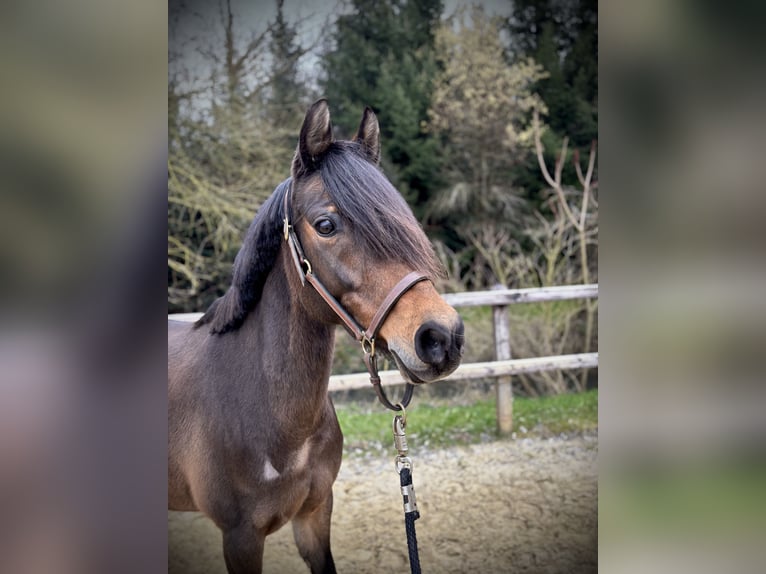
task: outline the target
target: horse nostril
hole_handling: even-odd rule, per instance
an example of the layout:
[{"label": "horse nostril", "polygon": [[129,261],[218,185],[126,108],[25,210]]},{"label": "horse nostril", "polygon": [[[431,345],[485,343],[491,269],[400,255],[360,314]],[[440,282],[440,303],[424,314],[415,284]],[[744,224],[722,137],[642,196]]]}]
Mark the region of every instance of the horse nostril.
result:
[{"label": "horse nostril", "polygon": [[450,331],[437,323],[433,322],[427,322],[419,328],[415,336],[415,349],[418,356],[422,361],[428,364],[437,365],[442,364],[446,359],[448,348],[451,342],[451,335]]}]

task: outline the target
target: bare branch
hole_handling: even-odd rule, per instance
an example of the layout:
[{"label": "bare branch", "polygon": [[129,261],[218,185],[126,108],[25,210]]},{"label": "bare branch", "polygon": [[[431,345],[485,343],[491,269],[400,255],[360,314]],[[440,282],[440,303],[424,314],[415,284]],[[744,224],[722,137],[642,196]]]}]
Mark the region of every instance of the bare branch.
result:
[{"label": "bare branch", "polygon": [[254,51],[259,50],[261,46],[272,29],[272,25],[269,25],[262,33],[252,38],[241,55],[234,61],[234,66],[237,71],[240,71],[252,55]]},{"label": "bare branch", "polygon": [[589,162],[587,174],[585,180],[585,185],[590,186],[593,173],[595,165],[596,153],[597,142],[594,140],[591,145],[589,157]]},{"label": "bare branch", "polygon": [[541,141],[541,134],[539,120],[539,115],[537,110],[534,110],[533,115],[533,120],[534,138],[537,158],[544,178],[551,188],[556,188],[557,184],[551,176],[546,166],[543,153],[543,149]]},{"label": "bare branch", "polygon": [[[595,164],[596,152],[596,143],[594,139],[591,146],[589,157],[588,171],[585,177],[582,181],[583,189],[583,195],[580,218],[580,230],[584,229],[589,203],[589,197],[591,188],[590,183],[592,177]],[[579,161],[578,164],[577,162],[579,172]]]},{"label": "bare branch", "polygon": [[573,162],[577,176],[578,180],[583,187],[585,186],[585,180],[580,165],[579,150],[575,149],[573,153]]},{"label": "bare branch", "polygon": [[558,187],[561,187],[562,175],[563,168],[566,156],[567,149],[568,145],[568,138],[566,135],[563,139],[559,157],[556,163],[555,168],[555,173],[554,177]]},{"label": "bare branch", "polygon": [[533,128],[537,159],[546,182],[554,189],[567,216],[573,225],[579,229],[579,223],[572,212],[564,195],[561,185],[561,174],[563,167],[563,161],[568,143],[568,138],[564,139],[560,156],[555,169],[556,179],[551,177],[544,160],[540,129],[539,117],[538,110],[533,110]]}]

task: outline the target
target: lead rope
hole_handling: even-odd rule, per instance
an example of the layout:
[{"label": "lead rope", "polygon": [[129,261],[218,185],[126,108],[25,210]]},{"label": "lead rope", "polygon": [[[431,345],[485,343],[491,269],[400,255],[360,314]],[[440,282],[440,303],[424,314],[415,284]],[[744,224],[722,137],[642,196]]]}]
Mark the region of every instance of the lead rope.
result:
[{"label": "lead rope", "polygon": [[421,574],[415,527],[415,522],[420,516],[417,506],[414,488],[412,481],[412,461],[408,454],[408,449],[405,432],[406,422],[406,412],[401,404],[397,404],[403,414],[394,415],[393,425],[394,444],[398,454],[395,460],[396,469],[400,476],[400,484],[403,502],[409,561],[412,574]]}]

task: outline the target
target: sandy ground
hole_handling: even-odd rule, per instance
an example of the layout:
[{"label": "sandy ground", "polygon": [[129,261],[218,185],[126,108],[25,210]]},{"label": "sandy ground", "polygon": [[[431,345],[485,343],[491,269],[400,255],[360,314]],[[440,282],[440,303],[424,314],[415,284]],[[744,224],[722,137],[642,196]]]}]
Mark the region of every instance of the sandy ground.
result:
[{"label": "sandy ground", "polygon": [[[414,483],[421,517],[416,523],[422,572],[433,574],[479,572],[546,573],[572,574],[597,572],[597,439],[594,434],[569,438],[509,440],[421,453],[411,444]],[[386,457],[347,457],[334,487],[335,504],[333,516],[332,549],[339,573],[409,572],[398,475],[394,471],[393,455]],[[225,573],[219,530],[206,518],[198,513],[168,512],[170,574]],[[276,574],[307,573],[308,569],[299,557],[289,525],[267,539],[263,572]]]}]

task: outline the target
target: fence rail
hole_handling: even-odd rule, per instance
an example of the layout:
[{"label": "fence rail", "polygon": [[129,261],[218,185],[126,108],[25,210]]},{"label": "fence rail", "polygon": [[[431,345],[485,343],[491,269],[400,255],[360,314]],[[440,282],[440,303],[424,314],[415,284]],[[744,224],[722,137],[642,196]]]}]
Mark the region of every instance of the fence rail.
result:
[{"label": "fence rail", "polygon": [[[507,289],[501,286],[487,291],[453,293],[442,295],[446,302],[455,307],[482,306],[493,306],[493,312],[496,361],[463,364],[445,380],[467,380],[483,378],[496,378],[498,432],[504,435],[512,431],[512,397],[511,376],[526,373],[552,370],[593,368],[598,366],[598,352],[519,359],[511,359],[510,339],[507,306],[514,304],[556,301],[598,297],[598,284],[579,285],[521,289]],[[339,391],[369,387],[369,373],[330,376],[329,391]],[[382,386],[400,385],[405,382],[398,371],[388,371],[380,372]],[[203,313],[169,314],[169,319],[184,321],[196,321]]]},{"label": "fence rail", "polygon": [[[526,373],[563,369],[592,368],[598,366],[598,353],[588,353],[506,360],[463,364],[454,373],[442,380],[450,381],[468,380],[516,375]],[[340,375],[330,376],[329,391],[339,391],[366,388],[370,387],[369,372]],[[388,370],[379,372],[382,386],[392,386],[404,384],[405,382],[398,370]]]},{"label": "fence rail", "polygon": [[478,306],[502,306],[522,303],[545,302],[586,298],[598,298],[598,284],[577,285],[557,286],[538,288],[512,289],[500,288],[485,291],[465,292],[446,294],[442,296],[449,304],[455,307]]}]

